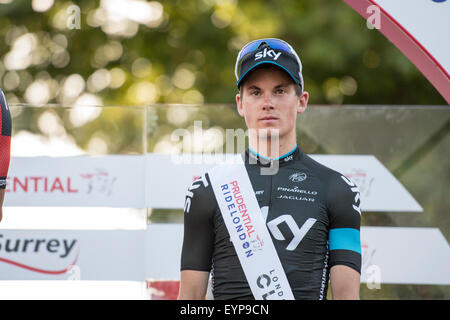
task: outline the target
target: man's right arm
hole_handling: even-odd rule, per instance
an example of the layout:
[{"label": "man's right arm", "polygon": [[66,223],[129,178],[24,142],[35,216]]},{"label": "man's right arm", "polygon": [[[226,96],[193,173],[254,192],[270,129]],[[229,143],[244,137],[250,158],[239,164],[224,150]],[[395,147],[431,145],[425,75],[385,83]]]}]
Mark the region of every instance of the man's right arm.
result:
[{"label": "man's right arm", "polygon": [[2,219],[2,207],[4,199],[5,189],[0,189],[0,223]]},{"label": "man's right arm", "polygon": [[178,300],[204,300],[207,292],[207,288],[209,279],[209,272],[204,271],[184,270],[181,271],[180,284],[180,288],[179,293]]},{"label": "man's right arm", "polygon": [[213,218],[217,205],[213,192],[206,174],[201,178],[194,181],[187,191],[186,195],[184,211],[184,235],[181,259],[181,265],[180,288],[178,299],[183,300],[205,299],[212,262],[212,256],[214,241]]}]

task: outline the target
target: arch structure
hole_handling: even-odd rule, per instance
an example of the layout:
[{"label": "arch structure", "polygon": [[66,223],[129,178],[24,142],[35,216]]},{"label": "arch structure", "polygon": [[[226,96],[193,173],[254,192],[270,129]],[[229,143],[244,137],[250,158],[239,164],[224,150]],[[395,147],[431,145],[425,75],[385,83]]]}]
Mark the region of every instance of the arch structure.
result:
[{"label": "arch structure", "polygon": [[450,105],[450,18],[450,0],[343,0],[370,23],[371,27],[375,27],[399,49],[425,76]]}]

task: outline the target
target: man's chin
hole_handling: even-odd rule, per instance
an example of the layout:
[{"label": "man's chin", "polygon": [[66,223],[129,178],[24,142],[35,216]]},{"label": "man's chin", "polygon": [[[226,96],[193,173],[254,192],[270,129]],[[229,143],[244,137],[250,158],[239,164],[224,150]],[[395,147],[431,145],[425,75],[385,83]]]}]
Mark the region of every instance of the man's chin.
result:
[{"label": "man's chin", "polygon": [[257,137],[262,138],[279,137],[280,135],[280,130],[278,127],[274,126],[263,126],[265,127],[260,127],[256,129],[249,129],[250,132],[252,130]]}]

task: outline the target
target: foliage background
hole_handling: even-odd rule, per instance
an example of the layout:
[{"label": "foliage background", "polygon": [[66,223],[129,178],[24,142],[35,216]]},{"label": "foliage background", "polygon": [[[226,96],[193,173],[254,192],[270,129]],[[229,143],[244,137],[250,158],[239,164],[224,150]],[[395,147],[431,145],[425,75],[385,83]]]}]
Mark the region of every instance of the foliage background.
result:
[{"label": "foliage background", "polygon": [[[271,1],[206,0],[150,2],[149,8],[129,4],[141,1],[112,0],[75,2],[44,0],[0,0],[0,62],[0,82],[11,103],[15,102],[71,104],[84,93],[95,95],[97,100],[87,100],[106,104],[140,105],[154,103],[234,103],[235,88],[234,65],[237,52],[248,41],[263,37],[278,37],[290,42],[297,50],[303,62],[306,88],[311,94],[311,104],[369,104],[442,105],[446,102],[424,77],[395,46],[376,30],[367,29],[365,20],[342,1],[334,0],[297,1],[293,0]],[[70,29],[68,24],[75,22],[70,6],[76,4],[80,9],[79,29]],[[63,86],[68,79],[68,85],[81,83],[73,75],[81,75],[85,87],[72,93]],[[44,93],[39,97],[32,90],[37,82]]]}]

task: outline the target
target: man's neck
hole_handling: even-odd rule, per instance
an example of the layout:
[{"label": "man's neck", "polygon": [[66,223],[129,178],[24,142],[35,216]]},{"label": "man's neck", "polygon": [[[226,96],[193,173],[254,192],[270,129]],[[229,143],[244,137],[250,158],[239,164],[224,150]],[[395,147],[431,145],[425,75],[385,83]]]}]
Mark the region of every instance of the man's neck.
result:
[{"label": "man's neck", "polygon": [[271,138],[263,139],[249,139],[249,149],[253,152],[264,158],[269,159],[278,159],[292,152],[297,146],[296,140],[294,136],[294,139],[288,139],[290,140],[279,141],[279,139],[269,139]]}]

